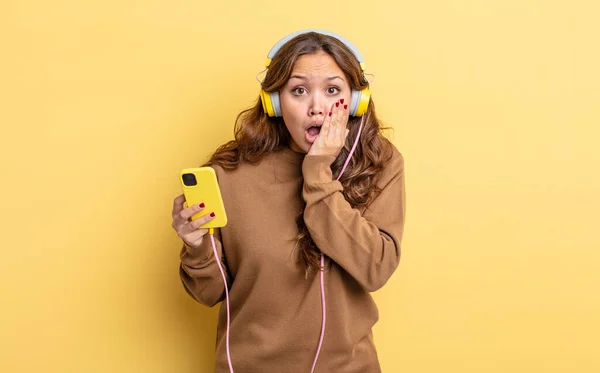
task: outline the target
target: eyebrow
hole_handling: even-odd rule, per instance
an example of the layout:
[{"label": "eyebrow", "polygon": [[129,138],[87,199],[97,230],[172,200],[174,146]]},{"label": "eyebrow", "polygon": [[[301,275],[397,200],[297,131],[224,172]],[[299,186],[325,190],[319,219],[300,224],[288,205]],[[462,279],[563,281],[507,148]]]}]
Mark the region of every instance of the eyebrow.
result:
[{"label": "eyebrow", "polygon": [[[294,78],[302,80],[306,80],[307,79],[306,76],[295,74],[294,74],[290,76],[290,79]],[[331,80],[339,79],[343,81],[344,80],[342,77],[335,75],[337,76],[331,76],[326,79],[329,81],[333,81]]]}]

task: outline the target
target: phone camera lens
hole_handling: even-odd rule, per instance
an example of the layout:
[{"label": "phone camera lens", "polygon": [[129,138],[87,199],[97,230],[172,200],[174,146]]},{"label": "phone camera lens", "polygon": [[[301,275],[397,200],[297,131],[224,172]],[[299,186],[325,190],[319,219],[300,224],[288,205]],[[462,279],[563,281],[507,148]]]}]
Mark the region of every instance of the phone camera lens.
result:
[{"label": "phone camera lens", "polygon": [[182,175],[183,182],[185,186],[193,186],[197,185],[197,181],[195,175],[191,173],[187,173]]}]

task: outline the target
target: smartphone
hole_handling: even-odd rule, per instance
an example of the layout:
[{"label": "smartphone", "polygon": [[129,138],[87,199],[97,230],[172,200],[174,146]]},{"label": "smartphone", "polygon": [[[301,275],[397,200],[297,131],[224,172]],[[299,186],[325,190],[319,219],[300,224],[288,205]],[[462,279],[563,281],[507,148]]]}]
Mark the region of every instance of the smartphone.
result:
[{"label": "smartphone", "polygon": [[200,216],[214,212],[216,217],[199,228],[215,228],[224,227],[227,223],[227,217],[216,175],[214,169],[210,167],[200,167],[198,168],[186,168],[180,171],[180,180],[186,201],[185,207],[202,203],[206,204],[204,210],[199,212],[192,216],[192,220],[196,219]]}]

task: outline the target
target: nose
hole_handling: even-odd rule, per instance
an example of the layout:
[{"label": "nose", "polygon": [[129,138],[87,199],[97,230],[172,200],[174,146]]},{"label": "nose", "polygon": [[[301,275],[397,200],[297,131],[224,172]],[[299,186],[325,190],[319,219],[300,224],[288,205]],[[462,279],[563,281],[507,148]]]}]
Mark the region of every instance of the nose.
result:
[{"label": "nose", "polygon": [[320,115],[322,116],[326,112],[327,100],[324,96],[318,93],[316,93],[312,95],[312,96],[309,108],[309,116]]}]

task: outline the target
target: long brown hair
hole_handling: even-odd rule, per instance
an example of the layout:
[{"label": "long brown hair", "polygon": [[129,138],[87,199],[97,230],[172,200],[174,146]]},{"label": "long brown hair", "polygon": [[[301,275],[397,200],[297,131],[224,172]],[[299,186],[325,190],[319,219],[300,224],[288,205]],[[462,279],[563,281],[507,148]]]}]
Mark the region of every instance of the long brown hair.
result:
[{"label": "long brown hair", "polygon": [[[258,163],[267,153],[289,147],[290,136],[282,117],[268,117],[264,111],[259,97],[255,105],[243,111],[237,116],[235,124],[235,139],[219,147],[206,165],[217,164],[228,170],[235,169],[242,162]],[[340,181],[344,187],[343,194],[352,207],[366,207],[378,191],[376,183],[378,174],[383,170],[384,163],[391,155],[391,144],[382,134],[383,128],[376,116],[374,102],[370,99],[359,143]],[[277,92],[284,87],[291,75],[296,60],[303,55],[323,51],[329,54],[336,62],[348,79],[351,88],[359,91],[369,86],[358,62],[350,50],[334,37],[312,32],[297,36],[284,45],[273,59],[262,84],[262,89],[268,92]],[[299,230],[297,245],[299,257],[306,265],[306,274],[313,270],[320,269],[320,251],[312,239],[304,221],[303,212],[298,215],[296,222]],[[339,174],[359,129],[360,118],[350,117],[348,123],[349,133],[345,145],[331,166],[334,179]]]}]

